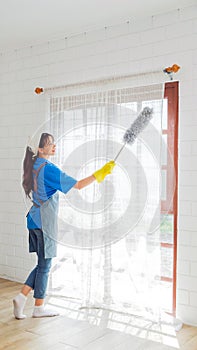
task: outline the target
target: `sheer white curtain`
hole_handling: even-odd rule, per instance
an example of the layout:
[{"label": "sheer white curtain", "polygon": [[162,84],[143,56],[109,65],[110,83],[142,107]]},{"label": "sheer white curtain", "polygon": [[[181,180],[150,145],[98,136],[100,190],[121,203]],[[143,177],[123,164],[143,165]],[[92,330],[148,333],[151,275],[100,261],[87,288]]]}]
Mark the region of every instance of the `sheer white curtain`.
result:
[{"label": "sheer white curtain", "polygon": [[50,92],[50,119],[45,125],[45,131],[50,131],[55,137],[57,148],[57,155],[54,162],[70,175],[78,179],[85,177],[91,174],[106,162],[114,158],[121,146],[124,133],[144,107],[148,106],[153,108],[153,117],[150,123],[132,146],[126,146],[118,159],[112,175],[108,176],[102,184],[95,183],[80,191],[73,189],[66,195],[61,195],[60,201],[59,220],[58,257],[54,263],[51,279],[51,292],[79,300],[82,306],[106,308],[128,312],[140,311],[150,308],[162,308],[162,302],[166,295],[160,283],[161,270],[160,225],[160,202],[162,186],[161,171],[160,167],[162,154],[162,124],[163,84],[153,84],[134,87],[124,87],[124,80],[119,88],[110,82],[110,87],[106,84],[100,84],[89,87],[81,86],[59,92],[55,90]]}]

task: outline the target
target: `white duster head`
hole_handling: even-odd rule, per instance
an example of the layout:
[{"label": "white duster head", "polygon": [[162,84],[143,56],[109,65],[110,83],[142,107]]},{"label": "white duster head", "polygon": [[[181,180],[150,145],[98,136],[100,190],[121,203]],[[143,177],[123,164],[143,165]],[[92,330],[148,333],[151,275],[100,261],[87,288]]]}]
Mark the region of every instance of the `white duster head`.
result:
[{"label": "white duster head", "polygon": [[129,129],[127,129],[123,137],[123,141],[128,144],[130,144],[134,143],[134,142],[137,137],[148,124],[151,118],[152,118],[153,110],[152,108],[147,107],[146,106],[132,124]]}]

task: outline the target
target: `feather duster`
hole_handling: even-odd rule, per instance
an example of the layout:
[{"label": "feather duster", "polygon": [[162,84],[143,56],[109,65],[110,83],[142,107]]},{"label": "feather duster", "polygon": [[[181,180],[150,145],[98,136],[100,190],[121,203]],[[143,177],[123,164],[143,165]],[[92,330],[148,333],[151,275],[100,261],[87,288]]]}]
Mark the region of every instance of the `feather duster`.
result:
[{"label": "feather duster", "polygon": [[133,144],[138,136],[144,129],[148,124],[152,117],[153,113],[153,109],[148,107],[145,107],[132,124],[126,131],[123,137],[123,141],[124,143],[123,145],[114,159],[114,161],[116,160],[122,151],[126,144]]}]

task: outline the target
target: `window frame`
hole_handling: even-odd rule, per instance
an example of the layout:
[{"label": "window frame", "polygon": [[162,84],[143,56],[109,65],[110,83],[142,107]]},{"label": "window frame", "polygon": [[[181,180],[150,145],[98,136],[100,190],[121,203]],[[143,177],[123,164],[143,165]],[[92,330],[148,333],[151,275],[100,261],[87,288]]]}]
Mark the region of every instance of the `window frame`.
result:
[{"label": "window frame", "polygon": [[167,164],[166,168],[167,174],[167,187],[166,200],[162,201],[161,206],[161,212],[166,213],[166,208],[169,208],[168,212],[169,214],[173,214],[173,243],[167,243],[161,242],[161,246],[166,248],[173,249],[173,271],[172,278],[161,276],[161,280],[172,283],[172,314],[175,315],[176,311],[176,296],[177,274],[177,238],[178,204],[178,129],[179,95],[179,82],[178,81],[174,82],[169,82],[165,84],[164,94],[164,98],[168,99],[167,110],[167,119],[168,117],[167,129],[163,130],[162,134],[166,134],[168,137],[167,145],[169,153],[173,160],[174,170],[174,187],[172,204],[169,206],[169,199],[172,195],[171,190],[172,186],[170,186],[171,180],[171,172],[168,167],[170,162],[167,159]]}]

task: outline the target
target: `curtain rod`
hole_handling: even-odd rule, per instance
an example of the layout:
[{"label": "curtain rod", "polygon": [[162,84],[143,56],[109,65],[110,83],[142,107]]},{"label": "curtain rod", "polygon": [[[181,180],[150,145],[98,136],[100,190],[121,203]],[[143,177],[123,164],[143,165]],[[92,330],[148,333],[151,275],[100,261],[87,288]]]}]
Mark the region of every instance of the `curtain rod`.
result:
[{"label": "curtain rod", "polygon": [[88,85],[91,86],[91,85],[106,84],[110,82],[116,82],[120,81],[124,79],[130,79],[138,77],[145,76],[156,75],[163,72],[163,73],[167,74],[170,78],[170,80],[173,80],[173,73],[177,73],[180,68],[181,67],[176,64],[174,64],[170,67],[165,68],[161,71],[153,71],[142,73],[130,75],[117,76],[105,78],[94,80],[89,80],[81,82],[64,85],[62,85],[54,87],[45,87],[47,88],[40,87],[36,87],[34,91],[37,95],[44,93],[44,92],[55,91],[61,90],[69,88],[84,86]]}]

